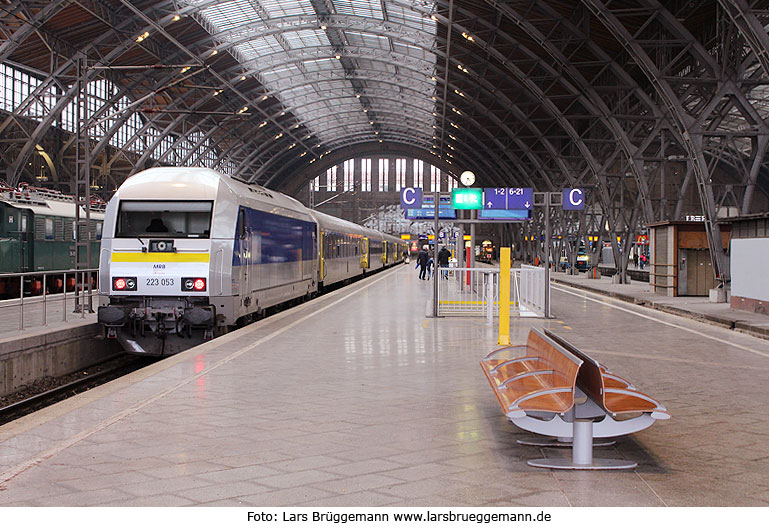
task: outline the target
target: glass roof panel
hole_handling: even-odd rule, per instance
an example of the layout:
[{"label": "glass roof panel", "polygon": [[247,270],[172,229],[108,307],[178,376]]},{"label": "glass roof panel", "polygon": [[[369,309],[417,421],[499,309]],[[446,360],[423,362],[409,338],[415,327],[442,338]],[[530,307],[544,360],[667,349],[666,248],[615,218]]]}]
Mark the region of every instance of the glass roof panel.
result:
[{"label": "glass roof panel", "polygon": [[325,32],[319,30],[303,30],[299,31],[283,32],[283,36],[288,43],[291,49],[299,49],[309,47],[331,46]]},{"label": "glass roof panel", "polygon": [[[224,0],[218,3],[207,0],[177,0],[181,3],[202,8],[195,16],[219,43],[232,43],[232,55],[257,77],[267,90],[313,134],[329,147],[349,141],[350,134],[373,134],[374,129],[369,122],[380,112],[384,120],[375,124],[384,134],[398,122],[400,127],[407,121],[415,138],[430,141],[434,121],[421,115],[434,112],[436,83],[430,77],[436,63],[436,55],[430,52],[436,33],[436,24],[429,16],[431,2],[420,3],[418,11],[405,4],[395,4],[388,0],[328,0],[332,13],[375,19],[385,24],[375,23],[376,32],[341,30],[342,42],[331,42],[328,31],[319,29],[321,17],[315,11],[312,0]],[[297,30],[294,22],[287,24],[280,19],[297,15],[318,17],[318,28]],[[348,48],[348,53],[341,59],[333,58],[339,46]],[[366,106],[372,110],[371,117],[363,111]],[[392,118],[399,113],[405,121]],[[406,119],[417,114],[419,119]]]},{"label": "glass roof panel", "polygon": [[333,0],[333,4],[337,13],[371,18],[384,19],[380,0]]}]

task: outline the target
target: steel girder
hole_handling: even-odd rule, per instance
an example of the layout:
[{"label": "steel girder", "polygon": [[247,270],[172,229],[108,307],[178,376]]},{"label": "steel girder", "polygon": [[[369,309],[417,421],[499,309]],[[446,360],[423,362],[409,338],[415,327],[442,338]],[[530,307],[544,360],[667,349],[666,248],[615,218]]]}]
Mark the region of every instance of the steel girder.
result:
[{"label": "steel girder", "polygon": [[[622,21],[620,12],[615,13],[610,4],[595,0],[583,0],[584,4],[594,13],[633,58],[671,114],[674,124],[683,140],[683,145],[691,162],[701,201],[714,271],[718,280],[729,281],[728,262],[722,247],[719,227],[715,220],[716,211],[712,185],[711,173],[705,159],[706,137],[705,121],[725,96],[737,102],[753,121],[761,118],[746,108],[751,106],[741,89],[736,85],[734,75],[727,72],[694,36],[683,25],[679,19],[654,0],[643,1],[636,12],[636,16],[646,16],[645,28],[657,29],[665,34],[677,35],[681,41],[679,54],[673,64],[680,64],[679,60],[687,60],[692,72],[696,72],[704,83],[704,88],[696,90],[686,83],[690,79],[675,80],[675,72],[669,72],[669,64],[659,66],[652,57],[651,47],[648,41],[631,32]],[[697,108],[697,119],[690,112],[691,108]],[[762,119],[760,124],[765,127]]]}]

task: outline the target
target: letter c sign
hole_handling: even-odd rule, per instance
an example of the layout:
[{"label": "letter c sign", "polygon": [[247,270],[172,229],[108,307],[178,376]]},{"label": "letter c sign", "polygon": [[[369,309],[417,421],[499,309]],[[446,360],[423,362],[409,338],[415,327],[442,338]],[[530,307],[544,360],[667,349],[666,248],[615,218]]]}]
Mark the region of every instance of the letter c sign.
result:
[{"label": "letter c sign", "polygon": [[580,188],[567,188],[562,191],[562,206],[564,210],[585,210],[585,201],[584,190]]},{"label": "letter c sign", "polygon": [[401,202],[401,207],[404,209],[418,209],[422,208],[423,200],[421,188],[416,188],[406,187],[401,190],[401,194],[400,198]]}]

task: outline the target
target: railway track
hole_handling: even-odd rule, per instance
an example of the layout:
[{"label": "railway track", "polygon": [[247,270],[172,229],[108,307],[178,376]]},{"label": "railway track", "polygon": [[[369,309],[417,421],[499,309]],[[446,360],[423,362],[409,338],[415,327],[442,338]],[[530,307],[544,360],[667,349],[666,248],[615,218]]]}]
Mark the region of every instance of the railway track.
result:
[{"label": "railway track", "polygon": [[94,373],[83,376],[17,401],[0,408],[0,425],[10,422],[38,410],[127,374],[154,362],[157,358],[137,357],[124,354],[119,355],[97,365],[92,366],[91,368],[105,367]]}]

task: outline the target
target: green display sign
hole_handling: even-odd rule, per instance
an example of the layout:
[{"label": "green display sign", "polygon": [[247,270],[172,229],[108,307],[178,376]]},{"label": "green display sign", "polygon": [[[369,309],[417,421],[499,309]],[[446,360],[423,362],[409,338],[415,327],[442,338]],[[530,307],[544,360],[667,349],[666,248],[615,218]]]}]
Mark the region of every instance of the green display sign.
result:
[{"label": "green display sign", "polygon": [[466,210],[483,208],[483,188],[457,188],[452,190],[452,207],[455,209],[462,209]]}]

